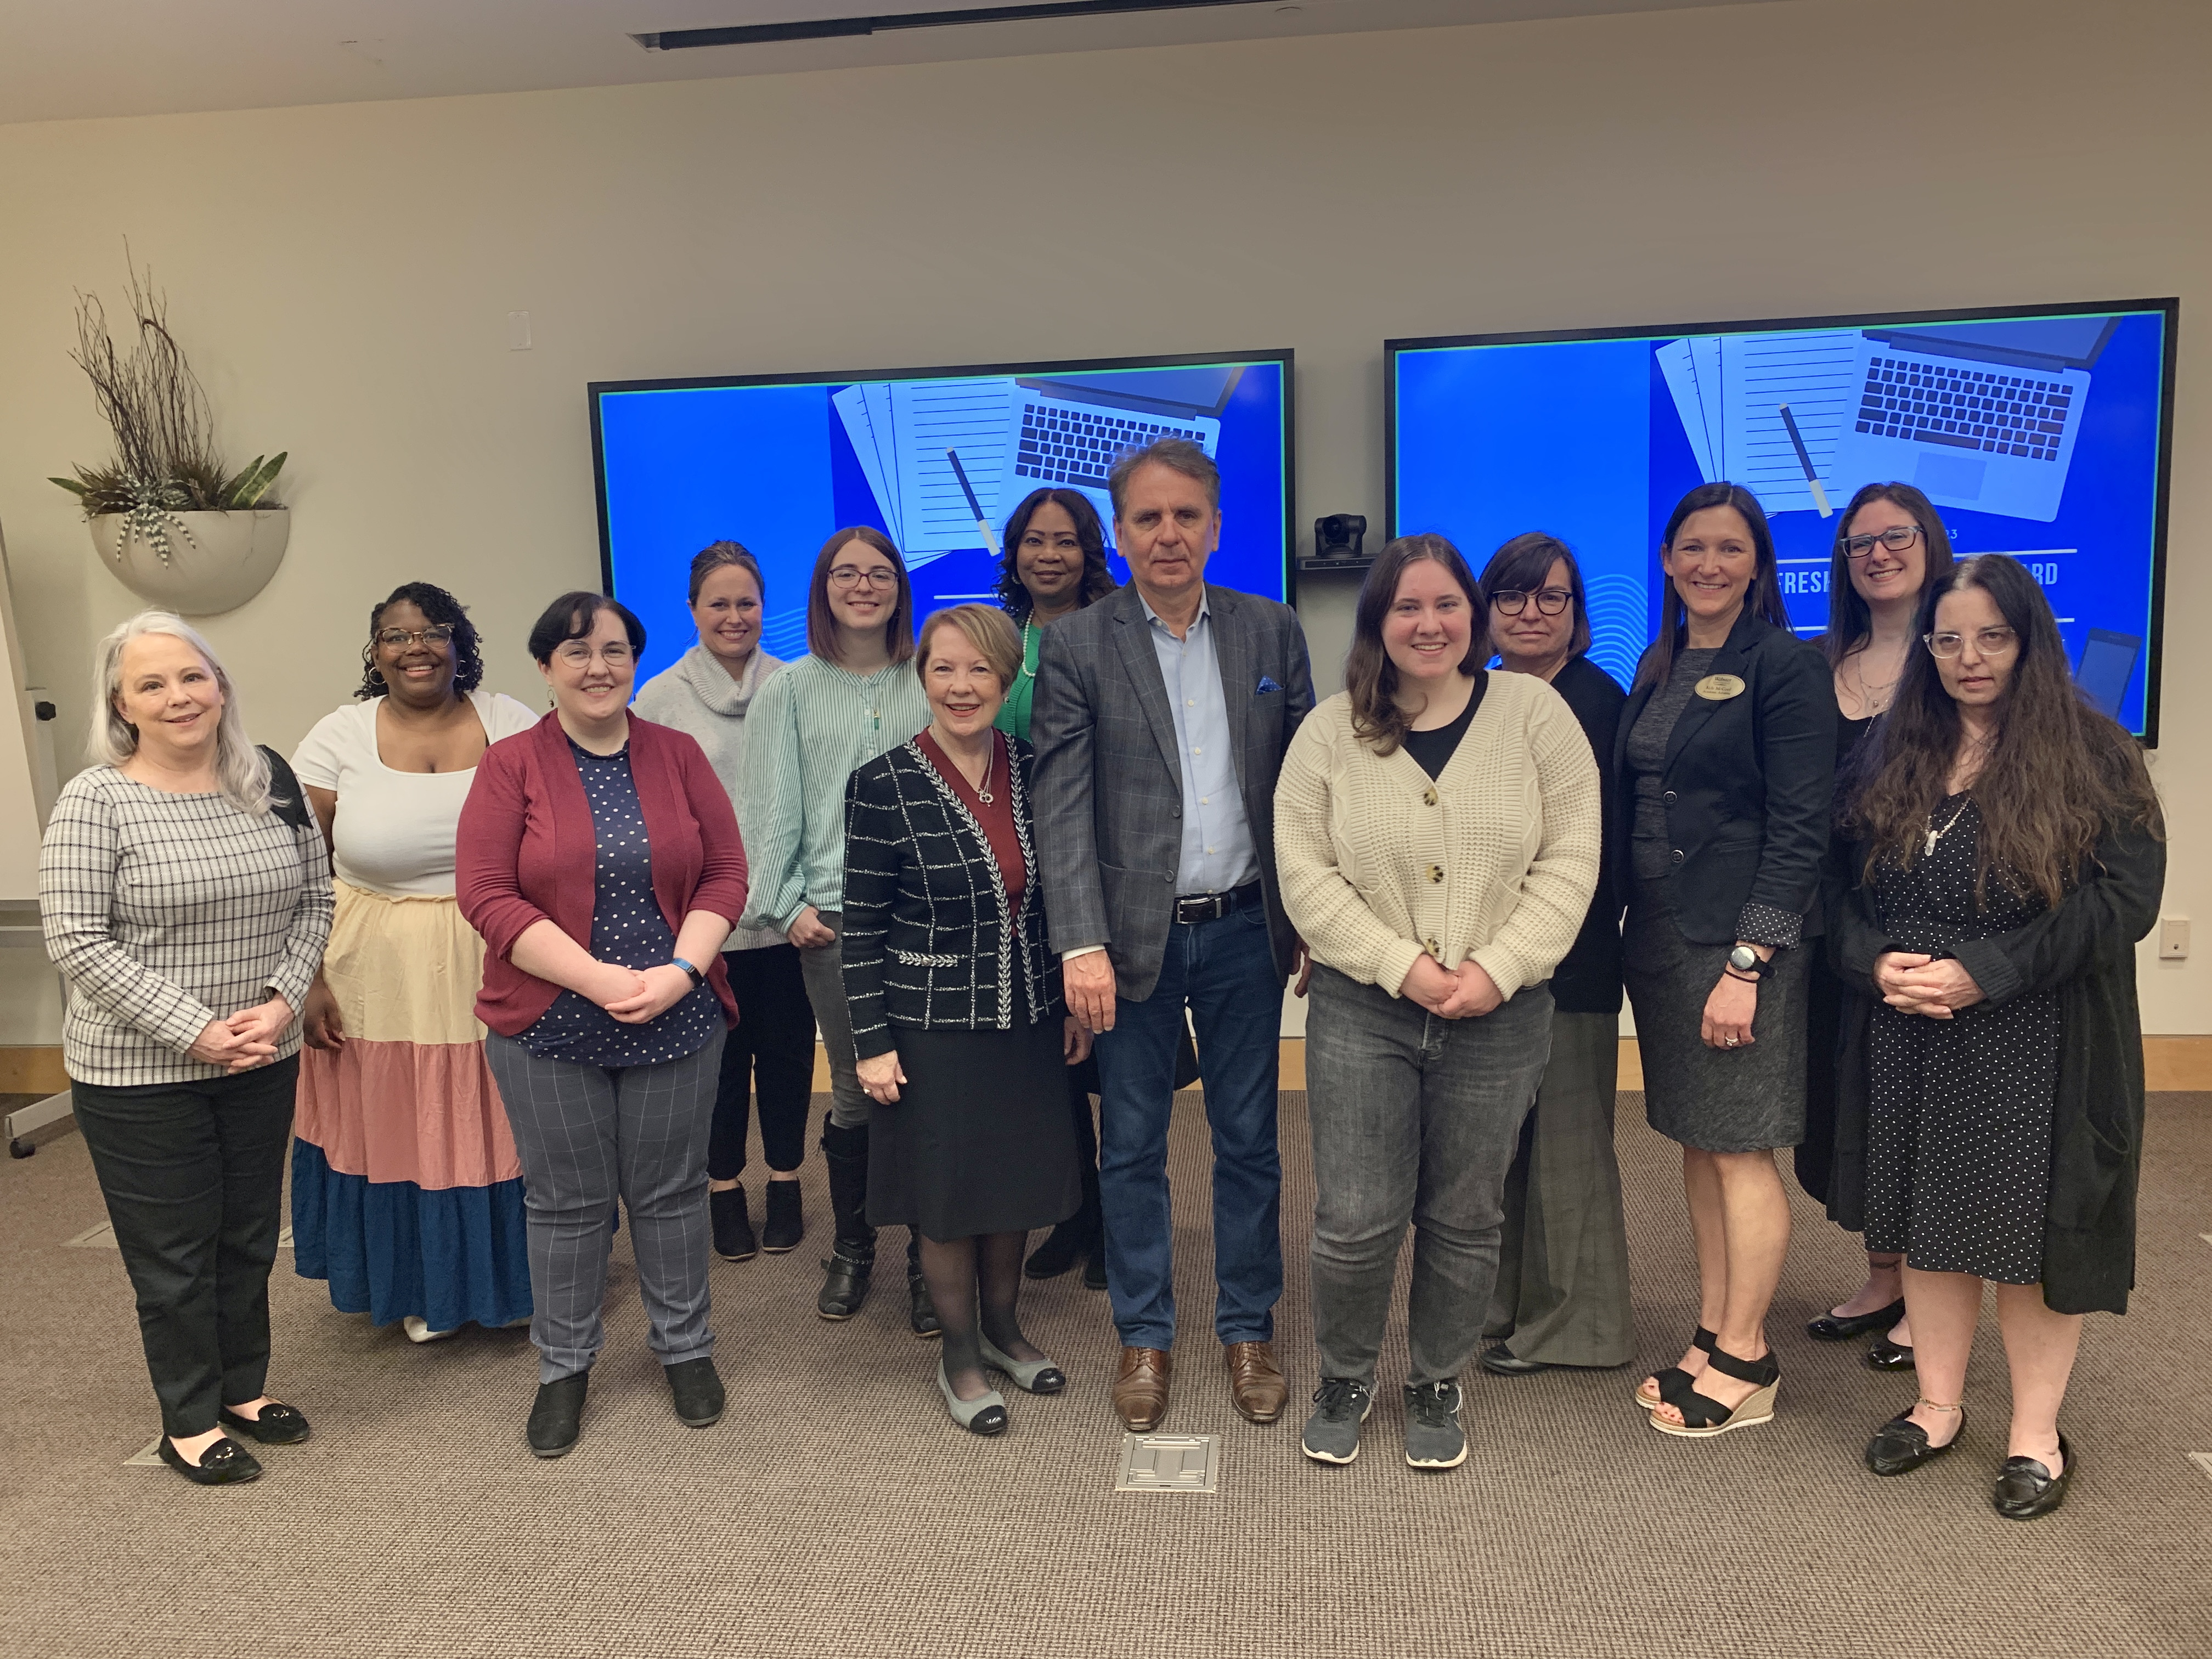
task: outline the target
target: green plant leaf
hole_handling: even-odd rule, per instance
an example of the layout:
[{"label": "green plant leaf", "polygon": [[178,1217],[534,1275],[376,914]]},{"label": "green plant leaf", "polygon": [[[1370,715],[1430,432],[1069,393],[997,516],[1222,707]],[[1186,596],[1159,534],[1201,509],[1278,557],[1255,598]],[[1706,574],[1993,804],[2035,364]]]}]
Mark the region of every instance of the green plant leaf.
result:
[{"label": "green plant leaf", "polygon": [[249,469],[247,478],[233,489],[231,506],[247,509],[259,503],[271,489],[289,452],[281,452],[263,462],[258,457],[256,465]]},{"label": "green plant leaf", "polygon": [[250,478],[263,464],[264,457],[258,454],[250,463],[222,485],[218,495],[218,507],[226,510],[238,504],[240,491]]},{"label": "green plant leaf", "polygon": [[52,477],[48,480],[82,498],[86,494],[86,486],[77,480]]}]

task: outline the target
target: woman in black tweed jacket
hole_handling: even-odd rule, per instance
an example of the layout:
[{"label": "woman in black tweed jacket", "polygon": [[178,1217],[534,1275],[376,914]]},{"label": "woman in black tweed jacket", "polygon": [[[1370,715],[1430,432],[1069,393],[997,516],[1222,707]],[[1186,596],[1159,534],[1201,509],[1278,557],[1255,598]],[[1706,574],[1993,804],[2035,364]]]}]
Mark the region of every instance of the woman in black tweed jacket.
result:
[{"label": "woman in black tweed jacket", "polygon": [[1089,1035],[1065,1013],[1059,966],[1048,946],[1030,808],[1030,747],[991,725],[1020,664],[1020,643],[1002,613],[965,605],[933,616],[922,627],[915,660],[933,714],[925,732],[854,770],[848,783],[843,971],[862,1084],[873,1103],[867,1210],[872,1225],[909,1224],[921,1236],[921,1268],[945,1334],[938,1386],[955,1421],[981,1434],[1006,1427],[1006,1403],[983,1374],[988,1364],[1035,1395],[1060,1391],[1066,1376],[1022,1336],[1015,1314],[1027,1231],[1065,1220],[1080,1200],[1074,1139],[1066,1105],[1065,1067],[1088,1054]]}]

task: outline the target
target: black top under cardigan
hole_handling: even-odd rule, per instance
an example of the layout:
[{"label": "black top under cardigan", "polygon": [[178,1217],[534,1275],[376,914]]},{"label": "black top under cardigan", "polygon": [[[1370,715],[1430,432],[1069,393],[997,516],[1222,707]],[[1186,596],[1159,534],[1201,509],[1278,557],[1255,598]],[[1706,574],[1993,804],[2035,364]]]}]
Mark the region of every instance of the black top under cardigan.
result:
[{"label": "black top under cardigan", "polygon": [[[1803,937],[1820,932],[1820,876],[1829,842],[1837,732],[1832,673],[1819,648],[1755,615],[1747,604],[1704,677],[1735,676],[1745,683],[1741,693],[1724,698],[1692,697],[1669,734],[1662,779],[1672,870],[1666,882],[1678,926],[1693,944],[1720,945],[1737,939],[1740,915],[1747,902],[1804,917]],[[1613,827],[1617,849],[1628,847],[1636,792],[1626,785],[1626,738],[1656,689],[1656,645],[1647,648],[1619,721],[1613,750]],[[1625,909],[1635,884],[1630,860],[1614,860],[1615,890]]]},{"label": "black top under cardigan", "polygon": [[1034,750],[1024,742],[1010,738],[1009,802],[1026,870],[1020,915],[1012,917],[999,866],[981,825],[912,739],[861,765],[848,778],[846,804],[846,872],[841,941],[844,982],[859,1057],[870,1058],[896,1049],[893,1024],[927,1029],[1009,1030],[1061,1014],[1060,965],[1048,946],[1042,881],[1034,848],[1030,795]]},{"label": "black top under cardigan", "polygon": [[[2110,832],[2098,845],[2081,878],[2059,904],[2008,933],[1958,943],[1953,953],[1994,1006],[2057,988],[2062,1023],[2061,1057],[2053,1109],[2051,1180],[2045,1225],[2043,1285],[2045,1304],[2059,1313],[2124,1312],[2134,1279],[2136,1199],[2144,1118],[2144,1078],[2134,947],[2154,926],[2163,888],[2166,847],[2146,830]],[[1828,1203],[1829,1215],[1847,1230],[1864,1226],[1868,1105],[1867,1031],[1875,1001],[1874,961],[1893,945],[1882,929],[1872,888],[1863,882],[1850,893],[1836,915],[1828,949],[1845,994],[1838,1060],[1836,1158]],[[1866,848],[1851,848],[1852,871],[1864,869]]]},{"label": "black top under cardigan", "polygon": [[1564,1012],[1617,1014],[1622,1001],[1620,920],[1622,909],[1613,873],[1622,861],[1613,810],[1618,779],[1614,761],[1618,730],[1627,696],[1611,676],[1584,656],[1577,655],[1559,670],[1550,684],[1572,710],[1590,744],[1599,773],[1604,831],[1599,877],[1585,920],[1572,946],[1553,971],[1550,984],[1555,1007]]}]

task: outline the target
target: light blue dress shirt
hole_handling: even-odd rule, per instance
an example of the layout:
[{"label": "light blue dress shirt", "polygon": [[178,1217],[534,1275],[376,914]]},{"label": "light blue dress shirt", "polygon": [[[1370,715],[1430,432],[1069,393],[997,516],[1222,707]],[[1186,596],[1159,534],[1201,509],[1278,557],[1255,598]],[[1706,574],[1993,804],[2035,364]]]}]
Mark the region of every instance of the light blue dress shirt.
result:
[{"label": "light blue dress shirt", "polygon": [[1237,781],[1227,706],[1207,605],[1204,599],[1183,640],[1179,640],[1139,594],[1170,705],[1180,756],[1184,805],[1182,842],[1176,890],[1177,896],[1230,891],[1259,878],[1260,869]]}]

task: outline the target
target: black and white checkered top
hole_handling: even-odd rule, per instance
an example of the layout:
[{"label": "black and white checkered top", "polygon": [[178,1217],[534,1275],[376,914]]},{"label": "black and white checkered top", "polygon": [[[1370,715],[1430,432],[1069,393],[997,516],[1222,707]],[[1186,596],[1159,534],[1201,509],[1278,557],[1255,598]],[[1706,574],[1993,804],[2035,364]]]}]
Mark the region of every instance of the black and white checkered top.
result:
[{"label": "black and white checkered top", "polygon": [[[71,992],[64,1031],[65,1067],[75,1082],[123,1086],[222,1078],[225,1069],[187,1058],[186,1051],[210,1022],[266,1001],[272,989],[296,1011],[302,1007],[331,928],[333,899],[326,850],[312,816],[296,828],[273,811],[251,817],[221,793],[173,793],[136,783],[111,765],[82,771],[61,790],[41,844],[40,890],[46,947]],[[301,1038],[296,1018],[278,1046],[278,1060],[297,1053]]]}]

